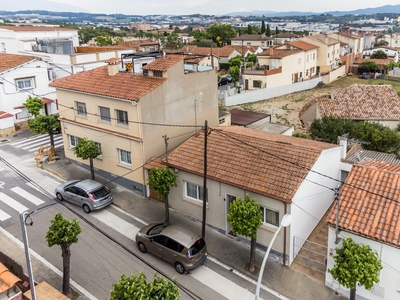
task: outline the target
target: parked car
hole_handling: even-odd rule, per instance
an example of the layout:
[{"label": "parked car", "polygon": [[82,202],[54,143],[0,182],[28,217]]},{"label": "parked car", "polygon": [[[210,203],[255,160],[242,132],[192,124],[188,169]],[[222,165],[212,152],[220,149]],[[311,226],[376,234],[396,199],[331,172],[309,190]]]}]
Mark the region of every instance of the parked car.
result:
[{"label": "parked car", "polygon": [[139,231],[136,236],[136,240],[138,248],[142,253],[148,252],[160,258],[173,265],[174,265],[176,271],[181,274],[194,269],[203,263],[207,256],[207,249],[205,241],[200,235],[194,233],[182,226],[175,224],[166,223],[162,224],[153,223],[146,226]]},{"label": "parked car", "polygon": [[57,199],[61,201],[65,200],[71,203],[82,207],[85,213],[89,213],[93,210],[97,210],[105,207],[112,203],[113,199],[111,191],[107,187],[100,183],[94,180],[88,179],[80,181],[78,180],[66,182],[58,186],[55,190],[56,195]]},{"label": "parked car", "polygon": [[229,83],[228,79],[225,77],[221,77],[218,82],[218,86],[220,86],[225,85]]},{"label": "parked car", "polygon": [[232,81],[232,77],[231,74],[229,74],[225,77],[227,78],[229,83],[233,82]]},{"label": "parked car", "polygon": [[371,79],[372,78],[369,74],[365,73],[364,73],[360,76],[358,77],[361,79]]}]

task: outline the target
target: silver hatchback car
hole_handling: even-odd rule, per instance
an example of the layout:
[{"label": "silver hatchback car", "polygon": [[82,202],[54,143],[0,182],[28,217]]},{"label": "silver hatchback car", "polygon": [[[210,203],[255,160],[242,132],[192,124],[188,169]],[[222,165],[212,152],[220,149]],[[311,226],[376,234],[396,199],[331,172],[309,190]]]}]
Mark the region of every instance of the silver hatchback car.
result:
[{"label": "silver hatchback car", "polygon": [[193,269],[194,269],[203,263],[207,257],[207,249],[205,241],[201,236],[190,231],[184,227],[176,224],[158,224],[154,223],[148,225],[140,230],[137,234],[136,237],[137,246],[142,253],[148,252],[160,258],[173,265],[178,273],[182,274]]},{"label": "silver hatchback car", "polygon": [[111,191],[107,187],[100,183],[94,180],[87,179],[80,181],[78,180],[66,182],[58,186],[55,190],[56,196],[59,201],[65,200],[71,203],[82,207],[86,214],[93,210],[97,210],[107,206],[112,203],[113,199]]}]

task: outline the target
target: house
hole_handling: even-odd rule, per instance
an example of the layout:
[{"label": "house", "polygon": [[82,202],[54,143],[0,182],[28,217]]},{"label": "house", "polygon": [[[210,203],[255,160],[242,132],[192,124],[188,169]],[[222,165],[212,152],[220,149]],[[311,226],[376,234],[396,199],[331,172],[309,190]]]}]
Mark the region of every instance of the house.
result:
[{"label": "house", "polygon": [[348,53],[345,53],[341,55],[346,55],[351,53],[355,53],[355,58],[359,58],[363,52],[364,48],[364,41],[362,37],[357,35],[347,33],[343,32],[337,32],[329,34],[328,33],[328,37],[338,40],[348,45]]},{"label": "house", "polygon": [[32,56],[10,54],[0,53],[0,136],[3,137],[13,135],[18,128],[24,128],[29,118],[28,110],[23,106],[29,95],[35,97],[36,95],[42,97],[45,104],[44,114],[54,114],[58,112],[57,102],[54,89],[49,87],[49,77],[47,64],[39,58]]},{"label": "house", "polygon": [[264,51],[261,47],[257,46],[244,46],[246,45],[241,46],[227,45],[226,46],[222,48],[232,48],[238,51],[242,57],[246,58],[248,54],[258,54]]},{"label": "house", "polygon": [[210,126],[218,125],[219,118],[218,114],[217,77],[215,70],[211,69],[201,72],[187,72],[184,67],[184,56],[150,52],[142,54],[146,57],[153,55],[153,61],[142,67],[142,71],[134,73],[132,67],[136,57],[124,59],[109,59],[106,66],[58,79],[50,84],[56,88],[59,103],[62,107],[59,118],[62,125],[66,159],[88,167],[88,161],[82,161],[75,156],[72,149],[78,143],[79,139],[85,137],[97,143],[102,152],[101,156],[95,159],[94,165],[99,174],[145,196],[146,192],[146,183],[142,166],[151,157],[165,154],[166,143],[171,150],[196,132],[196,126],[200,127],[207,119]]},{"label": "house", "polygon": [[229,45],[228,45],[221,48],[216,48],[215,51],[216,54],[219,58],[219,63],[221,67],[221,68],[225,68],[228,69],[229,65],[229,60],[237,56],[241,56],[241,52],[237,50],[237,49],[233,47],[229,47]]},{"label": "house", "polygon": [[156,51],[160,50],[160,45],[159,41],[155,40],[135,40],[131,41],[126,41],[119,44],[118,43],[118,47],[125,47],[129,49],[133,49],[135,53],[136,52],[141,52]]},{"label": "house", "polygon": [[274,42],[273,38],[269,37],[264,34],[244,34],[242,35],[231,39],[231,45],[236,46],[258,46],[262,48],[263,49],[274,46]]},{"label": "house", "polygon": [[290,32],[282,32],[272,36],[270,37],[274,39],[274,45],[282,45],[288,42],[294,41],[298,39],[301,36],[292,33]]},{"label": "house", "polygon": [[363,52],[363,58],[369,59],[370,57],[371,59],[371,55],[378,51],[382,51],[387,55],[389,60],[394,62],[398,62],[399,60],[399,56],[398,49],[396,48],[385,46],[379,46],[369,49],[365,49]]},{"label": "house", "polygon": [[219,70],[219,59],[217,55],[217,49],[208,47],[200,47],[192,45],[186,45],[180,49],[187,57],[184,64],[192,64],[196,65],[196,68],[207,67]]},{"label": "house", "polygon": [[389,59],[371,59],[363,58],[360,58],[356,59],[351,67],[352,73],[357,74],[361,74],[366,72],[370,72],[372,70],[369,70],[363,67],[362,64],[364,62],[375,62],[377,65],[379,69],[378,71],[382,74],[386,73],[386,69],[385,66],[390,63],[391,60]]},{"label": "house", "polygon": [[[334,204],[326,220],[329,226],[328,239],[328,251],[327,268],[332,268],[334,264],[333,257],[335,253],[334,248],[343,246],[341,242],[337,243],[337,238],[351,238],[358,244],[368,245],[378,253],[383,268],[379,274],[379,283],[374,285],[371,291],[367,291],[365,288],[357,286],[357,298],[374,300],[389,299],[395,299],[399,298],[400,262],[398,258],[400,254],[400,197],[397,188],[400,182],[400,165],[377,160],[367,160],[353,166],[340,192],[339,210]],[[342,286],[327,271],[325,281],[325,285],[336,291],[348,296],[350,291]]]},{"label": "house", "polygon": [[[284,214],[289,213],[293,216],[293,224],[278,235],[272,249],[291,263],[296,255],[293,249],[294,236],[305,240],[330,206],[333,200],[333,195],[327,187],[336,187],[339,174],[340,146],[313,141],[236,126],[212,127],[207,137],[207,224],[227,234],[231,233],[231,227],[227,220],[230,204],[238,197],[244,198],[247,194],[260,204],[263,214],[263,222],[257,233],[257,241],[260,245],[267,246],[277,229]],[[168,155],[168,166],[174,169],[178,177],[176,187],[171,188],[169,196],[169,206],[201,221],[203,208],[204,132],[200,131],[179,146]],[[146,162],[146,168],[165,166],[165,159],[151,159]]]},{"label": "house", "polygon": [[396,128],[399,122],[400,116],[400,98],[391,85],[355,85],[349,87],[332,89],[330,97],[319,97],[317,100],[317,105],[316,118],[320,118],[324,116],[347,119],[351,119],[355,121],[364,121],[377,122],[392,129]]},{"label": "house", "polygon": [[337,68],[340,62],[340,41],[322,34],[314,34],[301,38],[300,40],[304,41],[311,44],[318,46],[317,64],[317,68],[316,72],[319,76],[320,73],[328,73]]}]

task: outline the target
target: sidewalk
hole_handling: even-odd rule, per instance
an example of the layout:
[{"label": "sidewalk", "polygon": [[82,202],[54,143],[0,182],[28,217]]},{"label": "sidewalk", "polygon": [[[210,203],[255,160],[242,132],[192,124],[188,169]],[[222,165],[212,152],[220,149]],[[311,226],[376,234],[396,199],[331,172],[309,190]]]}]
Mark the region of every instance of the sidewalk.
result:
[{"label": "sidewalk", "polygon": [[[263,278],[263,284],[285,296],[291,299],[307,300],[324,299],[333,299],[337,300],[348,299],[345,297],[336,295],[334,291],[324,286],[322,282],[319,282],[290,267],[285,267],[271,256],[267,262]],[[256,281],[258,274],[253,274],[244,270],[244,266],[248,262],[250,253],[250,245],[239,238],[235,238],[221,233],[208,226],[207,225],[205,238],[207,243],[209,254],[224,264],[235,270]],[[124,210],[138,217],[147,223],[159,221],[164,219],[164,204],[160,202],[147,198],[145,198],[113,183],[109,183],[103,178],[96,176],[96,180],[106,184],[112,189],[114,197],[114,204]],[[57,150],[60,159],[53,163],[44,163],[42,168],[47,171],[66,180],[90,178],[90,172],[82,167],[73,163],[67,162],[63,156],[63,150]],[[170,220],[174,223],[179,223],[196,232],[201,232],[201,221],[171,209],[170,214]],[[260,266],[265,253],[264,250],[258,249],[256,253],[256,264]]]}]

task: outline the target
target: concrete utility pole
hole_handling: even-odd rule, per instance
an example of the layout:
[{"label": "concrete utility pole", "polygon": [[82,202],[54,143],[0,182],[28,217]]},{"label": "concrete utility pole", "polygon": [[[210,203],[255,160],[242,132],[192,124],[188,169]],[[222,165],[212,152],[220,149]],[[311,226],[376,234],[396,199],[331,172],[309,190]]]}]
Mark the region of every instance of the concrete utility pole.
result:
[{"label": "concrete utility pole", "polygon": [[168,165],[168,143],[169,137],[168,139],[167,135],[163,135],[162,137],[164,138],[165,146],[166,162],[167,167]]},{"label": "concrete utility pole", "polygon": [[208,127],[208,123],[206,119],[204,129],[204,166],[203,185],[203,211],[202,230],[202,234],[203,240],[205,237],[205,231],[206,219],[207,199],[207,145]]}]

